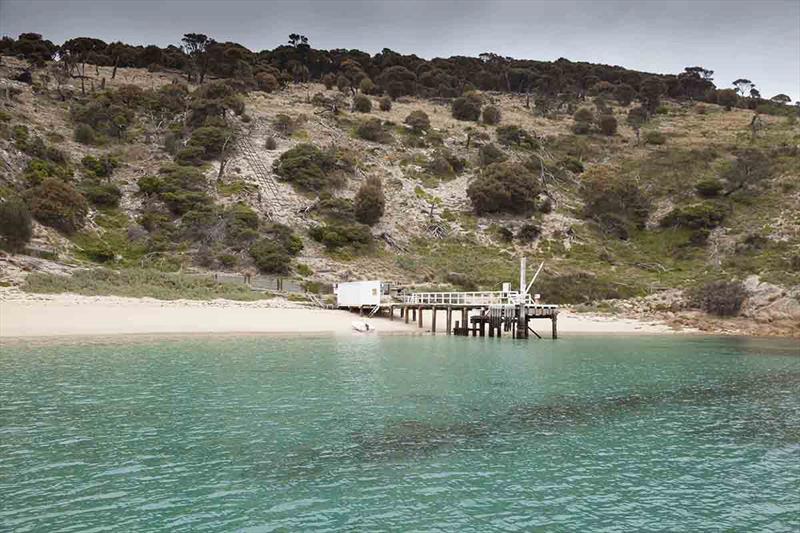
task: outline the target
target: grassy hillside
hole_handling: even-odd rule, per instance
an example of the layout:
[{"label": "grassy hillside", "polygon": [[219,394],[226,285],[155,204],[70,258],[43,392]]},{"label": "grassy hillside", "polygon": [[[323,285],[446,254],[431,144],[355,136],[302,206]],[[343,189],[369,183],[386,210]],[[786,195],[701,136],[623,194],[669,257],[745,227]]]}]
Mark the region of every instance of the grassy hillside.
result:
[{"label": "grassy hillside", "polygon": [[[110,67],[87,67],[89,91],[82,97],[77,79],[57,79],[52,67],[32,68],[33,84],[11,82],[28,64],[4,56],[0,74],[13,96],[0,106],[0,194],[4,201],[18,197],[35,212],[34,237],[27,250],[70,266],[237,272],[247,268],[324,283],[347,278],[379,278],[408,283],[487,289],[514,279],[518,256],[527,255],[530,264],[547,261],[538,290],[549,301],[572,303],[646,295],[664,288],[689,288],[708,281],[741,279],[756,273],[765,281],[786,287],[800,285],[800,129],[794,115],[759,115],[757,129],[750,129],[754,111],[664,98],[637,133],[628,124],[629,113],[639,103],[623,104],[601,93],[542,112],[522,94],[472,93],[479,110],[498,109],[500,119],[459,120],[453,116],[453,99],[357,95],[369,102],[369,112],[354,111],[352,95],[317,83],[288,84],[273,91],[240,91],[214,79],[201,86],[183,86],[180,73],[120,67],[112,81]],[[260,185],[236,141],[247,139],[278,183],[279,203]],[[361,213],[373,200],[358,192],[369,179],[379,178],[386,203],[378,220],[363,226]],[[600,117],[614,116],[617,130],[604,135]],[[426,113],[429,125],[406,120],[415,110]],[[591,122],[577,121],[572,117],[581,107],[591,111]],[[509,197],[495,198],[496,191],[508,187]],[[67,192],[52,182],[67,183]]]}]

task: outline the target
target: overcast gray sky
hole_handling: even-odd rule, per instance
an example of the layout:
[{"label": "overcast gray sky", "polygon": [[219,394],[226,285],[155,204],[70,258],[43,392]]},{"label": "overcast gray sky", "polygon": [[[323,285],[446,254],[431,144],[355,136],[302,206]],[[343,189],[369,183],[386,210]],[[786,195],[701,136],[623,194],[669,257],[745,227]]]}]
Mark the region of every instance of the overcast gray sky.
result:
[{"label": "overcast gray sky", "polygon": [[478,1],[424,0],[332,0],[258,1],[236,0],[200,1],[160,0],[0,0],[0,34],[13,35],[33,30],[58,43],[75,36],[88,36],[137,44],[177,45],[183,32],[203,32],[219,41],[236,41],[255,51],[283,44],[291,31],[305,34],[316,48],[356,48],[373,54],[385,47],[427,58],[477,54],[489,51],[518,58],[552,60],[559,58],[614,64],[648,72],[677,73],[687,66],[699,65],[715,70],[715,84],[727,88],[732,80],[743,77],[753,80],[765,98],[784,92],[796,100],[800,98],[800,0],[565,0],[561,1],[517,0]]}]

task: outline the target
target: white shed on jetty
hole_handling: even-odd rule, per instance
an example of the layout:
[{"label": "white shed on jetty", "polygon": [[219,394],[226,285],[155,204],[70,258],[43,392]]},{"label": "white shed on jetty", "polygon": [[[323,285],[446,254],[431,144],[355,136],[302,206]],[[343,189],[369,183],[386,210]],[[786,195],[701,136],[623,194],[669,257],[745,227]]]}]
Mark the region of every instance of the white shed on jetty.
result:
[{"label": "white shed on jetty", "polygon": [[388,284],[384,283],[379,280],[371,280],[369,281],[363,281],[345,282],[337,283],[334,287],[334,292],[337,297],[337,307],[341,308],[370,307],[380,306],[382,300],[382,296],[388,295]]}]

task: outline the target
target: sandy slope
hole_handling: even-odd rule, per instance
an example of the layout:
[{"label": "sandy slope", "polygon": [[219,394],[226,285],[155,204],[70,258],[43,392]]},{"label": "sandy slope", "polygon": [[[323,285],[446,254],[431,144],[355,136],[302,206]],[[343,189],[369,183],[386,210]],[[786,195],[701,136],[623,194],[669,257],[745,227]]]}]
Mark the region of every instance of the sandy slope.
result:
[{"label": "sandy slope", "polygon": [[[351,323],[359,317],[348,312],[308,308],[280,299],[248,303],[223,300],[207,301],[162,301],[148,298],[94,297],[71,295],[31,295],[17,292],[4,292],[0,300],[0,337],[36,337],[82,335],[104,335],[162,333],[323,333],[353,334]],[[659,333],[672,331],[667,326],[624,319],[594,317],[563,312],[559,317],[558,325],[560,334],[579,333]],[[398,318],[393,321],[377,318],[370,320],[380,333],[416,333],[429,331],[430,313],[426,313],[424,326],[421,330],[414,324],[406,324]],[[537,321],[534,327],[542,334],[550,334],[550,321]],[[444,333],[445,318],[442,312],[437,318],[438,331]]]}]

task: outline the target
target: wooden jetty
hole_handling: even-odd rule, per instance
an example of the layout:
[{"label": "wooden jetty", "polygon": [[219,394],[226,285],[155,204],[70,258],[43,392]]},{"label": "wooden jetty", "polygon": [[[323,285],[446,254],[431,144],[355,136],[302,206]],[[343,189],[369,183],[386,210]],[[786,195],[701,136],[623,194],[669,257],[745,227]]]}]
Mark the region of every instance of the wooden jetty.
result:
[{"label": "wooden jetty", "polygon": [[437,333],[437,315],[440,310],[445,312],[444,332],[455,335],[500,337],[505,333],[513,338],[526,339],[532,334],[537,337],[541,338],[531,326],[534,320],[550,320],[553,340],[557,338],[557,326],[558,306],[533,302],[529,294],[522,295],[515,291],[494,291],[492,292],[430,292],[414,293],[404,296],[402,302],[381,304],[381,312],[387,312],[391,320],[398,318],[415,322],[422,328],[424,314],[430,314],[430,329],[432,333]]},{"label": "wooden jetty", "polygon": [[501,337],[505,333],[513,338],[526,339],[532,334],[538,338],[542,338],[531,326],[535,320],[550,320],[553,340],[558,337],[557,327],[558,305],[542,304],[530,296],[530,290],[543,266],[542,262],[530,283],[526,283],[526,261],[523,257],[520,262],[520,290],[512,291],[509,283],[504,283],[501,291],[466,292],[420,292],[402,293],[392,298],[387,284],[376,281],[341,283],[335,289],[340,307],[372,315],[387,315],[392,321],[398,317],[408,323],[413,320],[422,329],[424,315],[430,313],[430,332],[437,333],[437,316],[441,310],[445,312],[444,332],[449,335]]}]

